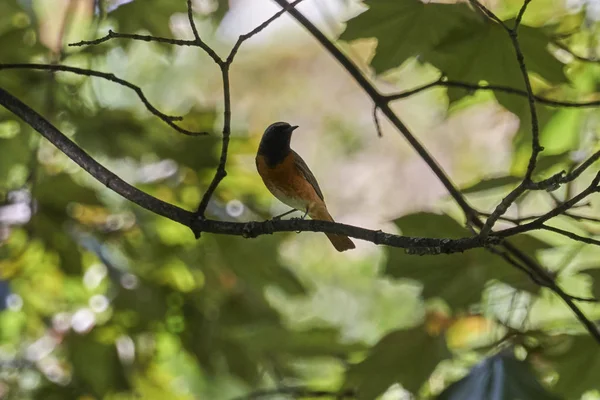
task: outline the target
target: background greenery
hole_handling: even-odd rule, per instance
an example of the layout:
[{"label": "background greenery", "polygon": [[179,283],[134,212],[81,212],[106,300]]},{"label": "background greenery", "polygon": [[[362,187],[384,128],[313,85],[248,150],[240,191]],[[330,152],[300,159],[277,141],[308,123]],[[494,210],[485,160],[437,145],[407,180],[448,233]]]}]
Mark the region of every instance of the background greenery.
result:
[{"label": "background greenery", "polygon": [[[205,234],[197,241],[188,229],[135,207],[96,182],[21,121],[2,108],[0,124],[0,399],[232,399],[262,389],[275,391],[273,398],[310,398],[352,390],[359,399],[439,398],[444,399],[488,398],[503,391],[503,399],[600,399],[600,349],[560,300],[499,257],[483,249],[447,256],[416,256],[362,242],[353,252],[337,254],[321,234],[279,234],[251,240]],[[159,198],[189,209],[196,207],[215,169],[220,145],[222,98],[219,70],[201,50],[117,39],[93,47],[67,47],[68,43],[100,37],[110,30],[190,39],[185,0],[108,1],[6,0],[0,1],[0,63],[58,63],[109,72],[140,86],[154,106],[168,114],[184,115],[183,127],[211,134],[193,138],[175,132],[145,109],[134,92],[108,81],[64,73],[0,69],[0,85],[46,117],[86,151],[129,182]],[[292,144],[318,176],[332,213],[341,222],[417,236],[458,238],[469,234],[459,212],[433,174],[386,121],[382,121],[383,139],[377,137],[368,100],[339,66],[286,16],[247,43],[232,67],[232,137],[228,172],[208,210],[213,218],[235,220],[264,219],[286,209],[267,192],[254,169],[254,154],[265,126],[281,119],[301,126]],[[462,4],[424,4],[417,0],[381,0],[359,1],[308,0],[298,8],[315,19],[384,91],[393,92],[434,81],[442,70],[452,80],[524,87],[507,33]],[[525,170],[530,152],[530,118],[526,98],[501,93],[435,88],[394,104],[395,110],[478,207],[489,211],[516,183]],[[525,16],[520,36],[536,93],[549,98],[576,101],[596,100],[600,69],[596,61],[599,3],[534,0]],[[535,177],[545,177],[575,164],[597,149],[599,113],[593,108],[562,109],[539,106],[542,144],[545,148]],[[570,294],[600,297],[599,249],[544,232],[512,238],[514,244],[557,274],[557,281]],[[197,1],[196,18],[201,35],[219,54],[226,54],[236,38],[278,11],[268,0],[223,1]],[[537,214],[554,206],[550,193],[524,196],[508,213],[513,217]],[[598,224],[560,216],[554,225],[588,236],[599,234]],[[520,0],[485,2],[510,24],[522,4]],[[562,198],[588,184],[589,173],[553,194]],[[599,214],[598,200],[590,197],[590,204],[576,213],[593,217]],[[600,318],[600,307],[580,304],[591,320]],[[574,50],[580,59],[560,50],[557,41]]]}]

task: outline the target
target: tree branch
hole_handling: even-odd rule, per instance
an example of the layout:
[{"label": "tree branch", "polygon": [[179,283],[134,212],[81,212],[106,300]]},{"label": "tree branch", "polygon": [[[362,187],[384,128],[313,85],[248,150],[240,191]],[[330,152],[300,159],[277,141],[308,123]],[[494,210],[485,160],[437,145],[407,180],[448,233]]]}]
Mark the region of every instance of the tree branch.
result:
[{"label": "tree branch", "polygon": [[0,64],[0,70],[20,69],[41,70],[68,72],[80,75],[94,77],[102,78],[126,87],[133,90],[138,96],[148,111],[159,118],[177,131],[189,136],[195,136],[206,135],[209,133],[203,132],[195,132],[183,129],[172,121],[180,121],[184,118],[180,116],[172,116],[162,113],[151,104],[144,94],[141,88],[123,79],[117,77],[111,73],[105,73],[89,69],[84,69],[62,65],[52,64],[34,64],[20,63],[18,64]]},{"label": "tree branch", "polygon": [[[504,23],[500,22],[507,31],[512,43],[526,89],[527,96],[531,119],[532,138],[531,153],[525,175],[520,185],[519,185],[501,201],[486,221],[479,234],[484,236],[489,234],[493,228],[495,223],[522,194],[524,194],[532,183],[532,176],[536,166],[539,153],[544,150],[539,141],[539,124],[534,95],[524,57],[518,38],[518,29],[522,18],[531,0],[525,0],[516,19],[515,25],[512,29],[508,29]],[[499,20],[494,13],[486,9],[486,14],[495,20]],[[485,7],[479,4],[477,0],[473,0],[476,4],[485,9]]]},{"label": "tree branch", "polygon": [[39,114],[6,91],[0,87],[0,104],[23,120],[97,180],[126,199],[150,211],[186,226],[195,231],[240,236],[248,238],[279,232],[299,232],[306,231],[341,234],[383,245],[404,248],[411,254],[436,254],[461,252],[489,245],[498,244],[500,239],[492,237],[482,238],[476,236],[456,239],[439,239],[401,236],[344,224],[317,220],[304,220],[300,219],[239,222],[233,222],[191,218],[193,213],[158,199],[130,185],[115,174],[96,161],[89,155]]},{"label": "tree branch", "polygon": [[[447,80],[441,78],[428,84],[425,84],[416,88],[401,92],[384,95],[388,101],[393,101],[406,98],[434,87],[460,88],[471,91],[477,91],[481,90],[498,92],[502,92],[524,97],[528,96],[527,91],[507,86],[499,85],[476,84],[465,82]],[[600,100],[585,102],[561,101],[549,99],[538,95],[534,95],[536,102],[551,106],[569,108],[583,108],[600,106]]]},{"label": "tree branch", "polygon": [[[231,107],[230,88],[229,69],[237,53],[244,42],[263,30],[274,21],[289,9],[291,9],[303,0],[296,0],[284,9],[276,13],[270,18],[249,32],[240,36],[234,45],[225,61],[216,61],[220,68],[222,73],[224,104],[224,115],[221,152],[218,165],[213,178],[202,198],[193,219],[204,219],[206,209],[214,192],[222,180],[227,176],[226,167],[231,130]],[[195,224],[192,224],[192,229],[196,238],[199,238],[201,230],[194,229]],[[190,13],[190,23],[196,35],[195,27]],[[190,11],[191,9],[191,2],[188,0],[188,5]]]},{"label": "tree branch", "polygon": [[0,104],[19,117],[37,131],[61,151],[100,182],[123,197],[148,210],[177,222],[185,224],[189,219],[189,212],[171,204],[164,202],[133,187],[96,161],[43,117],[6,91],[0,87]]},{"label": "tree branch", "polygon": [[146,35],[124,33],[120,33],[109,30],[108,34],[103,37],[92,40],[85,40],[68,44],[69,47],[76,47],[98,45],[113,39],[125,39],[148,42],[155,42],[181,46],[196,46],[196,40],[182,40]]}]

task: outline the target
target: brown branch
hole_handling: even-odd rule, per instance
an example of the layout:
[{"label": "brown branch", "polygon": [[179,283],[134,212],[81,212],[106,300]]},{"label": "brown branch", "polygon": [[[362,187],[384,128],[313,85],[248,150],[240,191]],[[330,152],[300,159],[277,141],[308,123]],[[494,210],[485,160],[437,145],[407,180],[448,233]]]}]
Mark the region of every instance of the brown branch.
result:
[{"label": "brown branch", "polygon": [[[531,154],[525,175],[521,183],[499,203],[489,218],[486,219],[485,223],[480,232],[480,235],[488,235],[492,230],[496,221],[503,215],[514,202],[532,186],[532,177],[536,166],[539,153],[544,150],[539,141],[539,123],[536,108],[535,99],[523,53],[518,38],[518,29],[522,18],[531,0],[525,0],[520,10],[513,29],[507,29],[506,25],[499,21],[507,31],[514,49],[526,90],[531,120],[532,137]],[[492,11],[487,10],[486,14],[495,20],[499,20]],[[478,5],[477,0],[472,0]],[[548,181],[549,185],[553,182]]]},{"label": "brown branch", "polygon": [[244,42],[262,31],[273,22],[280,17],[289,10],[297,6],[297,5],[304,0],[296,0],[290,3],[261,24],[248,33],[240,35],[238,39],[234,45],[229,55],[226,60],[227,63],[231,64],[233,60],[239,49]]},{"label": "brown branch", "polygon": [[182,40],[146,35],[124,33],[120,33],[109,30],[108,34],[100,38],[92,40],[85,40],[68,44],[71,47],[76,47],[98,45],[113,39],[125,39],[148,42],[155,42],[181,46],[196,46],[196,40]]},{"label": "brown branch", "polygon": [[193,136],[206,135],[206,132],[195,132],[182,128],[172,121],[180,121],[184,118],[180,116],[173,116],[167,115],[161,112],[152,105],[146,97],[140,87],[133,84],[126,80],[116,77],[114,74],[101,72],[89,69],[84,69],[62,65],[52,64],[34,64],[20,63],[18,64],[0,64],[0,70],[20,69],[41,70],[68,72],[85,76],[102,78],[126,87],[134,91],[142,102],[148,111],[159,118],[177,131],[189,136]]},{"label": "brown branch", "polygon": [[[204,219],[206,210],[211,198],[221,181],[227,176],[226,167],[231,130],[231,107],[230,90],[229,69],[237,53],[244,42],[263,30],[288,10],[293,8],[303,0],[296,0],[284,9],[276,13],[271,17],[248,33],[241,35],[234,45],[225,61],[219,60],[215,60],[221,69],[223,86],[224,100],[224,115],[221,152],[218,165],[213,178],[201,200],[194,216],[194,219]],[[192,229],[196,237],[199,238],[201,230],[195,229],[192,223]],[[197,34],[190,11],[190,22],[196,36]],[[191,2],[188,0],[188,6],[191,11]]]},{"label": "brown branch", "polygon": [[328,221],[295,219],[266,221],[234,222],[200,219],[193,219],[193,213],[158,199],[132,186],[99,163],[39,114],[6,91],[0,87],[0,104],[23,120],[97,180],[119,195],[143,208],[188,227],[195,231],[241,236],[249,238],[280,232],[300,232],[305,231],[342,234],[374,243],[407,249],[411,254],[436,254],[461,252],[499,243],[499,239],[491,237],[484,239],[476,236],[457,239],[439,239],[402,236]]},{"label": "brown branch", "polygon": [[201,38],[196,27],[193,16],[192,0],[187,0],[187,12],[189,23],[193,33],[195,40],[192,42],[197,46],[204,50],[213,60],[217,65],[221,66],[224,62],[213,49],[204,42]]},{"label": "brown branch", "polygon": [[177,222],[186,223],[189,219],[189,212],[171,204],[162,201],[135,188],[127,183],[96,161],[43,117],[6,91],[0,87],[0,104],[20,118],[43,136],[61,151],[105,186],[127,199],[148,210]]},{"label": "brown branch", "polygon": [[554,227],[543,224],[541,224],[540,229],[541,229],[553,232],[569,238],[573,240],[588,244],[600,246],[600,240],[597,240],[579,235],[569,231]]},{"label": "brown branch", "polygon": [[378,106],[375,104],[374,104],[372,113],[373,119],[375,126],[377,134],[379,138],[383,137],[383,135],[380,122],[378,115]]},{"label": "brown branch", "polygon": [[[385,96],[387,100],[392,101],[406,98],[434,87],[460,88],[471,91],[495,91],[512,94],[519,96],[527,97],[527,92],[524,90],[502,85],[475,84],[466,82],[448,80],[441,78],[428,84],[425,84],[416,88],[401,92],[389,94]],[[551,106],[567,108],[583,108],[600,106],[600,100],[585,102],[561,101],[549,99],[538,95],[534,95],[536,102]]]},{"label": "brown branch", "polygon": [[600,172],[598,172],[595,177],[587,188],[569,200],[562,203],[552,210],[540,216],[535,220],[526,224],[498,231],[492,232],[491,235],[502,237],[512,236],[516,234],[538,229],[542,229],[542,224],[554,217],[562,214],[587,197],[592,194],[598,192],[599,188],[598,186],[600,182]]}]

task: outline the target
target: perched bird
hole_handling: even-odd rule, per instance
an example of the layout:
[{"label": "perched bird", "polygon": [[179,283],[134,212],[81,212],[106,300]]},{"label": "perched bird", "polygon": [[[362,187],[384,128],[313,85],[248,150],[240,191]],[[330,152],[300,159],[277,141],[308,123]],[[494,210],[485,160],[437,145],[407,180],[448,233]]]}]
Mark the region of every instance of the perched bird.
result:
[{"label": "perched bird", "polygon": [[[306,212],[311,218],[317,220],[334,221],[327,209],[323,195],[314,176],[302,158],[295,151],[290,148],[291,134],[299,126],[292,126],[285,122],[277,122],[270,125],[263,134],[256,158],[256,164],[258,172],[266,186],[273,195],[282,202],[295,209]],[[335,248],[340,252],[355,248],[354,244],[347,236],[327,233],[327,236]]]}]

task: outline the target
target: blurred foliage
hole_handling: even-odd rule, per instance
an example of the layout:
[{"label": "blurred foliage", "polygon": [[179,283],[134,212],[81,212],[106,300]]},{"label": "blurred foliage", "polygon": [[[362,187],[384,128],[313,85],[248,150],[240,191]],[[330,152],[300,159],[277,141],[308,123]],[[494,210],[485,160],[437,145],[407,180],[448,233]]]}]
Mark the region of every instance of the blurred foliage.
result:
[{"label": "blurred foliage", "polygon": [[[93,179],[3,108],[0,112],[0,399],[231,399],[259,389],[296,385],[331,392],[349,390],[362,400],[379,398],[500,399],[598,399],[599,346],[554,297],[505,260],[484,248],[451,255],[415,256],[398,249],[358,249],[346,257],[321,251],[322,236],[282,234],[249,239],[204,234],[197,242],[187,228],[151,214],[121,199]],[[187,23],[185,0],[91,1],[79,10],[51,0],[0,1],[0,63],[56,62],[110,72],[141,87],[151,103],[165,113],[182,115],[182,127],[211,134],[202,138],[180,135],[143,108],[133,93],[111,82],[63,73],[0,69],[0,85],[41,113],[91,155],[129,182],[159,198],[193,210],[212,177],[220,148],[221,92],[210,84],[212,64],[197,61],[197,54],[165,45],[116,41],[88,48],[51,48],[53,31],[86,32],[84,39],[100,37],[108,29],[174,38]],[[381,78],[402,70],[415,59],[446,74],[452,80],[523,88],[523,81],[509,37],[498,25],[489,23],[465,3],[375,0],[365,1],[366,10],[348,21],[340,40],[377,39],[370,65]],[[556,52],[556,41],[591,59],[597,52],[597,21],[590,10],[571,10],[560,0],[535,0],[518,33],[536,94],[557,100],[580,101],[597,100],[600,66]],[[517,185],[529,158],[531,125],[527,99],[499,91],[486,98],[458,88],[444,91],[449,118],[462,108],[495,101],[520,119],[514,136],[510,170],[462,184],[462,191],[472,203],[485,208]],[[250,160],[256,148],[256,133],[235,114],[227,177],[208,209],[213,218],[245,220],[268,217],[271,198],[256,181]],[[597,148],[598,114],[595,109],[560,109],[538,105],[541,140],[545,148],[534,175],[539,179],[573,167]],[[600,297],[599,251],[592,246],[576,247],[565,239],[536,233],[516,236],[509,241],[527,256],[554,271],[567,293]],[[456,238],[472,235],[450,208],[391,217],[400,234],[423,237]],[[196,1],[198,30],[218,46],[224,45],[216,33],[229,12],[229,0]],[[372,139],[358,138],[350,123],[322,112],[329,133],[343,136],[340,153],[353,157]],[[544,192],[520,198],[514,218],[548,209],[557,201]],[[556,224],[592,238],[600,233],[593,219],[597,207],[588,212],[588,220],[557,217]],[[510,27],[522,1],[502,0],[493,7]],[[266,62],[261,58],[256,64],[268,64],[271,76],[299,63]],[[591,303],[582,307],[592,320],[600,319],[600,307]],[[578,185],[559,190],[556,196],[568,196]],[[76,15],[65,18],[63,7]],[[345,10],[353,2],[339,1]]]}]

